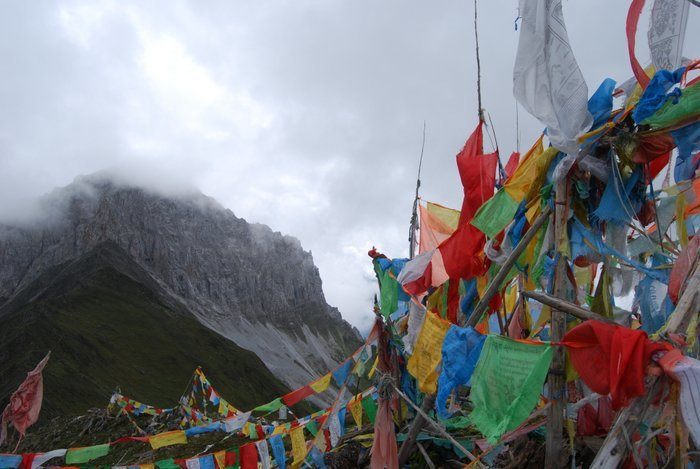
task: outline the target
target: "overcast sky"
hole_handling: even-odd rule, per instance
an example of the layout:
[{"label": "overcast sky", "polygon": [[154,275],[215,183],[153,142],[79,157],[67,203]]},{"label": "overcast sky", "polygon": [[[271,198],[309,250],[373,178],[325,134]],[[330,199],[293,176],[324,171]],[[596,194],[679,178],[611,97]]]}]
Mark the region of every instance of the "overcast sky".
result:
[{"label": "overcast sky", "polygon": [[[166,186],[188,183],[217,199],[238,216],[298,237],[306,250],[311,250],[322,275],[326,297],[353,324],[365,330],[371,320],[371,299],[375,285],[367,251],[373,244],[392,257],[408,255],[407,234],[423,125],[427,121],[427,138],[422,179],[423,198],[459,208],[462,194],[453,158],[476,123],[476,81],[472,1],[349,1],[237,1],[94,2],[3,2],[0,28],[0,217],[8,219],[27,209],[27,202],[82,175],[113,167]],[[504,161],[516,146],[515,104],[512,94],[512,72],[518,36],[514,28],[517,0],[480,0],[479,7],[483,102],[492,119]],[[621,82],[631,76],[624,29],[628,0],[565,0],[563,7],[573,49],[591,93],[606,76]],[[700,41],[699,9],[692,7],[684,55],[697,58]],[[520,110],[521,149],[525,151],[538,135],[540,125]],[[647,63],[646,20],[642,18],[637,49],[641,63]]]}]

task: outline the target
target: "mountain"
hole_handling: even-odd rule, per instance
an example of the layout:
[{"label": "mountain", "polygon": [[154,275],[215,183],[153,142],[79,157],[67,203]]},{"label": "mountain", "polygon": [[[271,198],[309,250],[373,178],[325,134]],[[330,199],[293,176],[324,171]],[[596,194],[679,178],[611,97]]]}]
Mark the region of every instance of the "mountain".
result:
[{"label": "mountain", "polygon": [[148,289],[174,314],[178,308],[186,310],[201,324],[239,346],[256,354],[270,371],[290,388],[298,387],[331,368],[360,345],[359,332],[342,319],[338,310],[326,304],[318,271],[309,252],[304,251],[297,239],[274,232],[266,226],[247,222],[196,190],[167,195],[122,183],[103,173],[78,178],[70,185],[52,192],[42,202],[44,216],[37,222],[0,226],[0,317],[13,310],[15,315],[30,297],[27,289],[52,269],[81,258],[109,240],[148,277]]},{"label": "mountain", "polygon": [[288,392],[288,388],[268,371],[259,358],[199,323],[181,303],[171,297],[113,241],[105,241],[78,258],[50,268],[32,281],[0,309],[0,395],[5,399],[49,349],[53,354],[44,372],[44,399],[41,416],[43,423],[57,415],[78,415],[93,407],[105,407],[118,384],[127,395],[161,407],[175,406],[195,367],[201,365],[220,393],[242,408],[248,409]]}]

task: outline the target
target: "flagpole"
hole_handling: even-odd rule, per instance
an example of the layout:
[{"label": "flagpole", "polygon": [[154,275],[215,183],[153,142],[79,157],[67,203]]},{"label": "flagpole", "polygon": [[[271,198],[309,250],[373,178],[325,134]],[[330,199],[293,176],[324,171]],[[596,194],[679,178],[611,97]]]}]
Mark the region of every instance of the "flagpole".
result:
[{"label": "flagpole", "polygon": [[[562,433],[564,422],[565,394],[565,348],[555,346],[549,372],[548,385],[551,406],[548,410],[545,461],[545,467],[559,467],[563,441]],[[554,222],[554,250],[556,261],[553,293],[556,298],[566,300],[566,260],[563,253],[559,252],[559,248],[566,237],[568,210],[568,177],[564,176],[556,184]],[[557,309],[551,309],[551,341],[560,343],[566,331],[565,313]]]},{"label": "flagpole", "polygon": [[410,225],[409,238],[409,256],[412,260],[415,256],[415,238],[418,221],[418,212],[419,190],[421,182],[420,177],[424,152],[426,136],[426,121],[423,122],[422,142],[417,176],[414,200]]}]

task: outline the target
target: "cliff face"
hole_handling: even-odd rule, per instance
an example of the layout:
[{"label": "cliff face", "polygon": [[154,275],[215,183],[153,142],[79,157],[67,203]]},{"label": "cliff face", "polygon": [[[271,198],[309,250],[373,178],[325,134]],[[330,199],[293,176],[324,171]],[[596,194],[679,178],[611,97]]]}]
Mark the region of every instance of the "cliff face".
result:
[{"label": "cliff face", "polygon": [[248,223],[201,193],[166,197],[138,188],[119,185],[104,176],[94,175],[77,179],[73,184],[49,194],[42,203],[47,216],[31,225],[0,226],[0,305],[9,300],[47,269],[82,255],[105,241],[113,241],[142,267],[168,293],[186,305],[201,323],[258,355],[273,373],[293,388],[302,385],[334,365],[359,345],[360,336],[324,299],[320,278],[310,253],[303,250],[298,240],[271,231],[267,226]]}]

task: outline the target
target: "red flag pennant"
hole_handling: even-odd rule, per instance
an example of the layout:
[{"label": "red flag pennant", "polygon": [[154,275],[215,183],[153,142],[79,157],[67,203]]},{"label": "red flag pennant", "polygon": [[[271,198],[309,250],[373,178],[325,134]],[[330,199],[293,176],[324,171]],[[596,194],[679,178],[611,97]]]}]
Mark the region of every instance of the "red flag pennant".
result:
[{"label": "red flag pennant", "polygon": [[37,365],[35,369],[28,373],[27,377],[15,392],[11,396],[9,402],[3,412],[0,424],[0,445],[5,441],[7,433],[7,425],[12,424],[21,436],[25,435],[27,428],[37,421],[41,408],[43,396],[43,384],[42,371],[48,361],[50,355],[50,351]]}]

